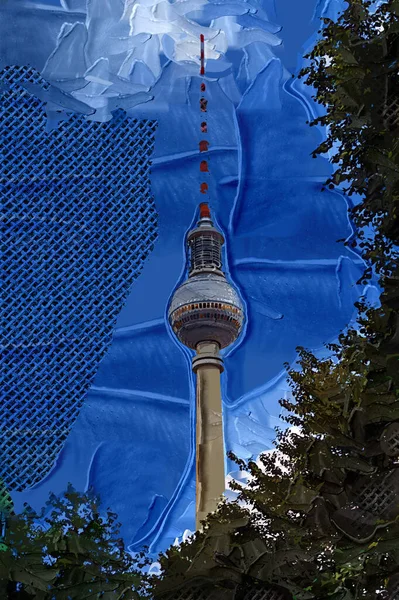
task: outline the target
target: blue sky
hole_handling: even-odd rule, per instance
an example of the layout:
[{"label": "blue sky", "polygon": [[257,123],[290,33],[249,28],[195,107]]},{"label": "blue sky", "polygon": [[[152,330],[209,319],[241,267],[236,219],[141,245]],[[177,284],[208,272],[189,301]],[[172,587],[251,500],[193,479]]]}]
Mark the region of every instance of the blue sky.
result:
[{"label": "blue sky", "polygon": [[[82,409],[51,472],[34,489],[12,494],[18,509],[25,500],[38,509],[51,491],[59,494],[70,480],[79,490],[91,485],[119,515],[125,540],[133,551],[146,542],[155,553],[194,527],[194,385],[189,352],[173,338],[165,315],[171,294],[185,276],[184,236],[194,221],[199,198],[199,65],[189,57],[199,30],[208,32],[209,50],[221,55],[207,63],[209,198],[213,213],[226,238],[224,259],[228,276],[239,290],[247,309],[247,327],[238,342],[225,353],[226,371],[222,377],[226,450],[232,449],[242,458],[254,457],[272,446],[275,425],[281,424],[278,399],[289,394],[283,364],[294,362],[298,344],[323,353],[323,344],[332,341],[354,317],[353,303],[363,291],[356,283],[363,267],[358,257],[335,240],[351,235],[346,198],[338,191],[319,191],[331,168],[326,158],[311,159],[311,152],[320,142],[324,133],[305,124],[319,110],[311,101],[311,91],[295,76],[318,29],[320,14],[335,17],[342,4],[337,0],[263,0],[225,3],[225,15],[212,1],[194,12],[189,0],[177,19],[168,6],[159,11],[154,31],[147,32],[146,11],[135,17],[127,4],[92,0],[85,16],[83,0],[72,1],[56,12],[45,10],[32,0],[30,10],[7,9],[14,36],[2,54],[3,64],[25,64],[29,61],[56,89],[68,93],[71,108],[93,107],[89,120],[107,122],[116,106],[126,109],[129,118],[155,118],[158,122],[150,183],[159,217],[158,239],[119,316],[113,340],[84,401]],[[54,118],[54,106],[48,105],[49,119]],[[119,169],[129,169],[129,159]],[[227,473],[235,468],[227,462]]]}]

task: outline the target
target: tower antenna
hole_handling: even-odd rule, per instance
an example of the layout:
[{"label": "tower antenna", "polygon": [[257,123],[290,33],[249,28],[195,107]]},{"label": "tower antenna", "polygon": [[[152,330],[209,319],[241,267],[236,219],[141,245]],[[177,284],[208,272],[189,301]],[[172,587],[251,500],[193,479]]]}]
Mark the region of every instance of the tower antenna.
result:
[{"label": "tower antenna", "polygon": [[[206,91],[206,87],[205,82],[201,81],[200,88],[202,94],[200,98],[201,127],[201,132],[204,133],[208,132],[206,117],[204,113],[207,113],[207,106],[208,102],[204,94]],[[200,36],[200,75],[205,76],[205,56],[204,43],[205,41],[203,33]],[[199,146],[200,153],[204,152],[208,152],[209,146],[209,142],[205,139],[201,139]],[[209,173],[208,160],[201,160],[200,167],[200,172]],[[200,185],[200,194],[207,194],[209,188],[207,182],[201,180]]]}]

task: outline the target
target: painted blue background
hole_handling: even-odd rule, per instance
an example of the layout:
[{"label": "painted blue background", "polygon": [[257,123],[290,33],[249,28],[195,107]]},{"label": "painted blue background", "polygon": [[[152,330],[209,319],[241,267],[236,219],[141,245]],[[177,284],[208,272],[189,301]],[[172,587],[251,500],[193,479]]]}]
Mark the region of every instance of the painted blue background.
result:
[{"label": "painted blue background", "polygon": [[[272,447],[275,426],[281,424],[278,400],[289,392],[282,363],[295,361],[295,347],[301,345],[319,352],[355,317],[353,303],[363,291],[356,283],[363,268],[358,257],[336,241],[353,233],[347,218],[347,200],[341,193],[321,190],[321,185],[332,170],[327,158],[311,159],[311,152],[323,138],[323,132],[305,124],[320,109],[311,101],[311,91],[295,77],[303,63],[301,58],[316,37],[321,14],[335,18],[344,3],[338,0],[260,0],[255,4],[266,11],[270,29],[283,41],[279,47],[256,41],[226,54],[232,65],[229,75],[207,79],[210,201],[216,220],[226,237],[225,260],[229,276],[238,288],[246,306],[248,326],[236,345],[225,353],[226,370],[222,377],[226,447],[243,458],[257,457],[259,453]],[[164,314],[172,292],[185,276],[184,235],[192,225],[199,199],[199,77],[187,65],[163,60],[162,73],[150,90],[155,100],[133,108],[128,115],[159,119],[152,171],[152,188],[159,216],[159,233],[156,245],[122,310],[110,349],[103,360],[79,416],[53,470],[36,488],[12,495],[18,509],[26,501],[39,509],[50,492],[61,493],[69,480],[79,491],[93,485],[105,504],[118,513],[126,543],[132,551],[148,543],[154,553],[165,548],[187,530],[194,530],[194,386],[190,366],[190,353],[173,339]],[[82,0],[27,2],[16,0],[12,6],[5,4],[0,25],[2,64],[30,64],[41,71],[54,48],[63,22],[81,22],[86,6]],[[242,26],[252,26],[247,17],[238,17]],[[233,477],[234,466],[228,463],[227,470]],[[8,27],[8,39],[1,35]]]}]

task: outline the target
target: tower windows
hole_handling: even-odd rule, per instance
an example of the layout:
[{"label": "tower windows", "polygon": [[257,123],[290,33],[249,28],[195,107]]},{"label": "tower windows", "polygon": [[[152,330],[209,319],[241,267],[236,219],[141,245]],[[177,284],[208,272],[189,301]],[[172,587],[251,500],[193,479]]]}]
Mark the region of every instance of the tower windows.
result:
[{"label": "tower windows", "polygon": [[197,269],[202,269],[221,270],[221,245],[217,237],[211,234],[204,234],[190,240],[190,272]]}]

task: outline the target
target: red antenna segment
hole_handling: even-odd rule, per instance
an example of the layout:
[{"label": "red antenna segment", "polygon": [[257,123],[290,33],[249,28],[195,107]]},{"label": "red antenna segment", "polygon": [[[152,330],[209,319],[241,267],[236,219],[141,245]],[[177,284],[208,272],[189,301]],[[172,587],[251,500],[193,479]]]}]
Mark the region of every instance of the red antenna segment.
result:
[{"label": "red antenna segment", "polygon": [[[205,76],[205,70],[204,35],[200,34],[200,54],[201,62],[200,75]],[[200,212],[201,216],[210,216],[208,204],[201,203],[200,206]],[[208,151],[209,142],[203,139],[199,143],[200,152]],[[202,97],[200,99],[200,112],[207,112],[207,102],[206,98]],[[208,165],[208,161],[202,160],[200,164],[200,172],[209,172]],[[204,182],[200,182],[200,193],[207,194],[208,190],[208,183]],[[207,133],[207,121],[201,121],[201,133]],[[201,92],[206,92],[206,86],[204,82],[201,82],[200,88]],[[206,215],[202,211],[209,211]]]},{"label": "red antenna segment", "polygon": [[208,203],[204,202],[202,204],[201,202],[199,206],[200,212],[200,218],[211,218],[211,215]]},{"label": "red antenna segment", "polygon": [[202,33],[200,36],[200,42],[201,46],[200,53],[201,63],[200,74],[203,75],[205,74],[204,59],[205,59],[204,46],[204,36]]}]

